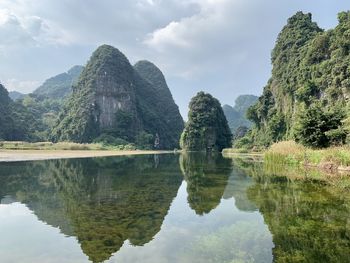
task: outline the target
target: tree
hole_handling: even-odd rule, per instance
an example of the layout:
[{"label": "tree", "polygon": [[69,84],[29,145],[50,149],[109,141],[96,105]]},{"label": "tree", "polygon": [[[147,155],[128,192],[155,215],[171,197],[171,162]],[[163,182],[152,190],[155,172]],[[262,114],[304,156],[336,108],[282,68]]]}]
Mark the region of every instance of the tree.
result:
[{"label": "tree", "polygon": [[320,102],[312,104],[309,108],[303,110],[298,114],[296,123],[294,131],[294,135],[296,140],[306,146],[318,148],[323,147],[327,147],[334,143],[335,144],[345,141],[346,134],[342,132],[341,125],[342,127],[342,121],[345,117],[344,111],[339,108],[325,108]]}]

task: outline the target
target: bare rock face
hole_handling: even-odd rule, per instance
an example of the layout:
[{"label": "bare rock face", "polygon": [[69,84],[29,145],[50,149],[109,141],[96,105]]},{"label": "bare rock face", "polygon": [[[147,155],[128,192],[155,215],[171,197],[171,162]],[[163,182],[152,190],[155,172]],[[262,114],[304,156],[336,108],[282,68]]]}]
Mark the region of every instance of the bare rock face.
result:
[{"label": "bare rock face", "polygon": [[[128,112],[136,118],[137,117],[136,106],[136,98],[134,86],[132,80],[133,74],[133,70],[129,62],[125,56],[113,47],[106,46],[102,46],[95,52],[101,52],[107,54],[98,55],[98,59],[103,59],[102,63],[98,65],[97,70],[93,73],[96,75],[95,80],[95,95],[94,102],[98,108],[98,118],[99,126],[102,131],[106,129],[111,129],[117,125],[116,113],[119,111]],[[134,128],[139,125],[134,124]]]},{"label": "bare rock face", "polygon": [[106,134],[115,138],[119,138],[132,143],[147,143],[152,146],[157,137],[159,149],[166,149],[178,147],[178,142],[183,126],[183,120],[168,88],[164,77],[160,70],[153,64],[145,61],[138,63],[133,67],[125,56],[117,49],[111,46],[103,45],[96,50],[87,64],[79,79],[77,85],[73,87],[73,93],[70,98],[60,116],[57,128],[53,131],[53,141],[64,140],[83,142],[90,142],[101,135]]}]

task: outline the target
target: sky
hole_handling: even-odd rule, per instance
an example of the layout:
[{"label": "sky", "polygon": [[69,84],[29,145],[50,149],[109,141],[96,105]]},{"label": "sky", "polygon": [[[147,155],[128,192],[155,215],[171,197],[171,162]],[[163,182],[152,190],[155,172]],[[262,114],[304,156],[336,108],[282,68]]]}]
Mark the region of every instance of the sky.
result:
[{"label": "sky", "polygon": [[142,59],[150,60],[161,69],[165,76],[176,103],[179,105],[182,114],[186,119],[189,100],[199,91],[209,92],[223,104],[233,105],[236,97],[243,94],[260,95],[270,76],[271,68],[270,55],[278,35],[288,18],[298,11],[311,12],[314,20],[325,30],[337,26],[337,12],[350,10],[350,1],[346,0],[190,0],[12,0],[0,0],[0,80],[9,91],[15,90],[25,93],[29,93],[39,86],[45,79],[66,71],[74,65],[85,65],[94,50],[101,44],[113,45],[125,54],[133,64]]}]

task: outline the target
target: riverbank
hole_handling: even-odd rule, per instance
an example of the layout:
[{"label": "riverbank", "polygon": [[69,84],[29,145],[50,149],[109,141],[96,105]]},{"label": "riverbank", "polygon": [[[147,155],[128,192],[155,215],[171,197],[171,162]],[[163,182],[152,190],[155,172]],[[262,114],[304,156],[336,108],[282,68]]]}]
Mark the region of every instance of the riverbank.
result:
[{"label": "riverbank", "polygon": [[128,150],[126,151],[132,150],[136,150],[135,145],[130,144],[113,146],[115,145],[107,145],[100,143],[85,143],[63,142],[54,143],[50,142],[37,142],[31,143],[33,142],[17,141],[0,141],[0,150]]},{"label": "riverbank", "polygon": [[337,171],[350,172],[350,146],[333,147],[322,149],[311,149],[303,146],[292,141],[283,141],[285,142],[274,143],[264,154],[264,162],[267,164],[272,164],[312,167],[318,168],[322,170],[329,171]]},{"label": "riverbank", "polygon": [[102,157],[117,156],[134,155],[157,154],[173,153],[173,151],[162,151],[140,150],[114,150],[116,151],[108,150],[6,150],[0,149],[0,162],[6,162],[29,161],[59,159],[83,158],[94,157]]},{"label": "riverbank", "polygon": [[243,154],[245,155],[233,154],[224,154],[224,157],[232,159],[234,166],[242,170],[247,174],[255,178],[266,177],[270,177],[270,180],[285,180],[284,177],[289,181],[301,181],[313,183],[319,183],[333,187],[340,190],[340,193],[349,193],[350,189],[350,173],[347,171],[340,170],[321,169],[317,166],[305,165],[295,163],[281,162],[270,160],[266,161],[261,153],[259,157],[256,155],[251,155]]}]

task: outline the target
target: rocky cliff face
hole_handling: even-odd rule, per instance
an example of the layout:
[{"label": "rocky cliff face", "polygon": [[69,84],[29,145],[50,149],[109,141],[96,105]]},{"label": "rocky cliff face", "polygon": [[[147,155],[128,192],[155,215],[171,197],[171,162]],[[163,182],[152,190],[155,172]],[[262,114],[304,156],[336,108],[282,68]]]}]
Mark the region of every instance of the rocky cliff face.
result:
[{"label": "rocky cliff face", "polygon": [[117,125],[118,119],[115,114],[120,111],[129,113],[133,118],[132,125],[129,127],[135,129],[139,128],[137,122],[136,99],[136,93],[133,81],[134,70],[125,56],[115,48],[107,46],[103,46],[96,51],[88,64],[76,89],[86,89],[89,80],[93,82],[93,103],[96,107],[93,113],[97,121],[101,131],[112,129]]},{"label": "rocky cliff face", "polygon": [[[181,131],[183,126],[183,122],[162,74],[159,69],[149,62],[141,62],[132,67],[127,58],[117,49],[111,46],[103,45],[96,50],[83,71],[77,84],[73,89],[73,93],[60,116],[57,129],[53,130],[53,140],[70,140],[80,142],[90,142],[100,135],[105,134],[131,142],[135,142],[142,137],[153,138],[160,137],[160,148],[172,148],[177,146]],[[154,76],[152,72],[158,73]]]}]

